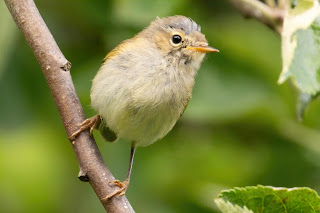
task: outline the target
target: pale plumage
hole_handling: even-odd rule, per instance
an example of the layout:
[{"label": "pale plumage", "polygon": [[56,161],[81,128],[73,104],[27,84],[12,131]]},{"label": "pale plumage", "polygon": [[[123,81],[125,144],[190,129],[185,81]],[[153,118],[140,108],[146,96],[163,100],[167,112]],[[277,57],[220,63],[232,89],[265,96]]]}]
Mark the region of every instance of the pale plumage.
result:
[{"label": "pale plumage", "polygon": [[[166,18],[154,20],[148,27],[134,37],[123,42],[106,56],[101,67],[93,81],[91,92],[91,105],[99,114],[86,120],[80,125],[80,129],[72,135],[71,139],[90,127],[91,134],[96,125],[100,124],[100,130],[105,139],[113,141],[118,137],[127,139],[132,142],[130,161],[128,174],[125,182],[113,181],[120,188],[103,199],[109,199],[118,194],[122,195],[128,189],[134,153],[136,147],[149,145],[163,137],[172,129],[176,122],[183,113],[191,97],[196,74],[206,53],[211,52],[218,52],[218,50],[208,46],[205,36],[200,31],[200,26],[190,19],[183,16],[174,16]],[[104,122],[99,122],[101,117]]]},{"label": "pale plumage", "polygon": [[192,89],[194,84],[194,78],[205,54],[183,48],[182,46],[176,47],[171,44],[171,35],[179,33],[184,39],[184,45],[203,45],[207,46],[207,42],[204,36],[199,32],[200,28],[195,22],[188,18],[181,16],[177,16],[164,19],[158,19],[152,22],[150,26],[133,38],[125,41],[114,50],[108,54],[102,66],[93,81],[91,92],[91,98],[92,106],[105,121],[107,126],[116,133],[118,137],[128,139],[135,142],[134,146],[146,146],[165,136],[172,128],[184,110],[191,96]]}]

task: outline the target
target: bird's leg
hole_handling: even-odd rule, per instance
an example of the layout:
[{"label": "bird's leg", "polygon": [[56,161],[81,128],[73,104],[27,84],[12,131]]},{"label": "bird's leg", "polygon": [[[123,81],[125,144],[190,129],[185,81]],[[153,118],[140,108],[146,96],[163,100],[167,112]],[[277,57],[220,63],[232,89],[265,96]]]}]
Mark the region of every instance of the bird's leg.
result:
[{"label": "bird's leg", "polygon": [[132,168],[135,151],[136,148],[135,147],[133,142],[132,141],[131,150],[130,159],[129,163],[129,167],[127,177],[125,180],[126,181],[121,182],[118,180],[113,181],[109,183],[111,183],[116,185],[120,188],[116,190],[116,191],[102,199],[103,200],[107,200],[115,196],[116,195],[123,196],[128,188],[129,186],[130,179]]},{"label": "bird's leg", "polygon": [[100,115],[98,115],[98,114],[94,116],[85,120],[80,124],[77,126],[81,127],[70,136],[70,140],[74,140],[76,136],[77,136],[82,132],[88,129],[90,129],[90,135],[91,135],[93,131],[96,127],[101,122]]}]

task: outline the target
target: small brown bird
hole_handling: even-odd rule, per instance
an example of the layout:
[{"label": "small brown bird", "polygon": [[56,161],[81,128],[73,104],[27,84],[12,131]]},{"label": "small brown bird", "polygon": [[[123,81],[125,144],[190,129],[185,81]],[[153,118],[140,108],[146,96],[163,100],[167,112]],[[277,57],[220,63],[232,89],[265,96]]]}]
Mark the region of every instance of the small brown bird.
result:
[{"label": "small brown bird", "polygon": [[209,46],[205,36],[201,33],[200,26],[191,19],[183,16],[174,16],[155,20],[145,29],[132,38],[124,41],[107,55],[93,81],[91,92],[91,105],[99,114],[86,120],[80,125],[80,129],[73,134],[71,138],[75,137],[83,131],[90,128],[90,134],[95,127],[99,127],[101,133],[107,141],[115,141],[118,137],[130,140],[132,144],[128,175],[125,182],[113,181],[120,188],[104,199],[109,199],[116,195],[124,195],[129,185],[133,159],[136,147],[148,146],[166,135],[173,127],[186,108],[191,97],[194,84],[194,79],[206,53],[219,52],[218,50]]}]

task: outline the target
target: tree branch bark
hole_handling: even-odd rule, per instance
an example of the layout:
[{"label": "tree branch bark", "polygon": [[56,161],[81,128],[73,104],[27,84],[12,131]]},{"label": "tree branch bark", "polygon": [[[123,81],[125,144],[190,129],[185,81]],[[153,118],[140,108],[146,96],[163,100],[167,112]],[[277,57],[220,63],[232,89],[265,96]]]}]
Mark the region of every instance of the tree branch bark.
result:
[{"label": "tree branch bark", "polygon": [[254,18],[263,23],[280,34],[281,34],[282,30],[284,11],[281,5],[278,5],[278,7],[271,7],[270,2],[271,1],[268,1],[270,6],[261,2],[257,0],[230,0],[231,4],[233,4],[245,17],[250,18]]},{"label": "tree branch bark", "polygon": [[[85,118],[83,110],[75,90],[70,73],[71,64],[63,55],[46,25],[41,16],[33,0],[4,0],[13,18],[17,25],[23,33],[26,39],[34,53],[41,67],[51,91],[55,102],[57,106],[68,137],[78,128],[78,124],[82,122]],[[89,135],[89,131],[85,131],[78,136],[75,140],[71,143],[80,166],[79,179],[83,181],[88,181],[91,185],[105,209],[110,213],[132,213],[134,211],[125,196],[119,197],[115,197],[109,200],[101,200],[115,189],[109,186],[109,182],[115,180],[109,169],[107,167],[95,142],[94,138]]]}]

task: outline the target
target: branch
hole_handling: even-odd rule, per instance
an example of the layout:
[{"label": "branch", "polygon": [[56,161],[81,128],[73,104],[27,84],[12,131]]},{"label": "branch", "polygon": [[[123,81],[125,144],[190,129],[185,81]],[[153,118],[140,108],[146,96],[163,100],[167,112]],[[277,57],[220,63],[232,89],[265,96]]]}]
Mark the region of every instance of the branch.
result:
[{"label": "branch", "polygon": [[245,17],[250,18],[254,18],[263,23],[280,34],[281,34],[283,22],[284,12],[282,5],[278,4],[278,7],[272,7],[271,2],[272,0],[267,1],[269,5],[267,5],[263,3],[258,0],[230,0],[231,4],[233,4]]},{"label": "branch", "polygon": [[[78,128],[77,124],[81,123],[85,118],[84,113],[74,87],[69,70],[71,66],[60,50],[32,0],[4,0],[13,18],[17,25],[23,33],[27,41],[31,47],[41,67],[51,91],[55,102],[57,106],[67,134],[69,136]],[[105,209],[110,213],[132,213],[134,211],[125,196],[118,197],[108,200],[101,200],[114,190],[107,184],[111,181],[115,180],[109,169],[107,167],[94,140],[94,138],[90,136],[88,130],[78,136],[75,141],[72,141],[72,146],[79,163],[80,168],[79,179],[83,181],[88,181],[91,185]]]}]

